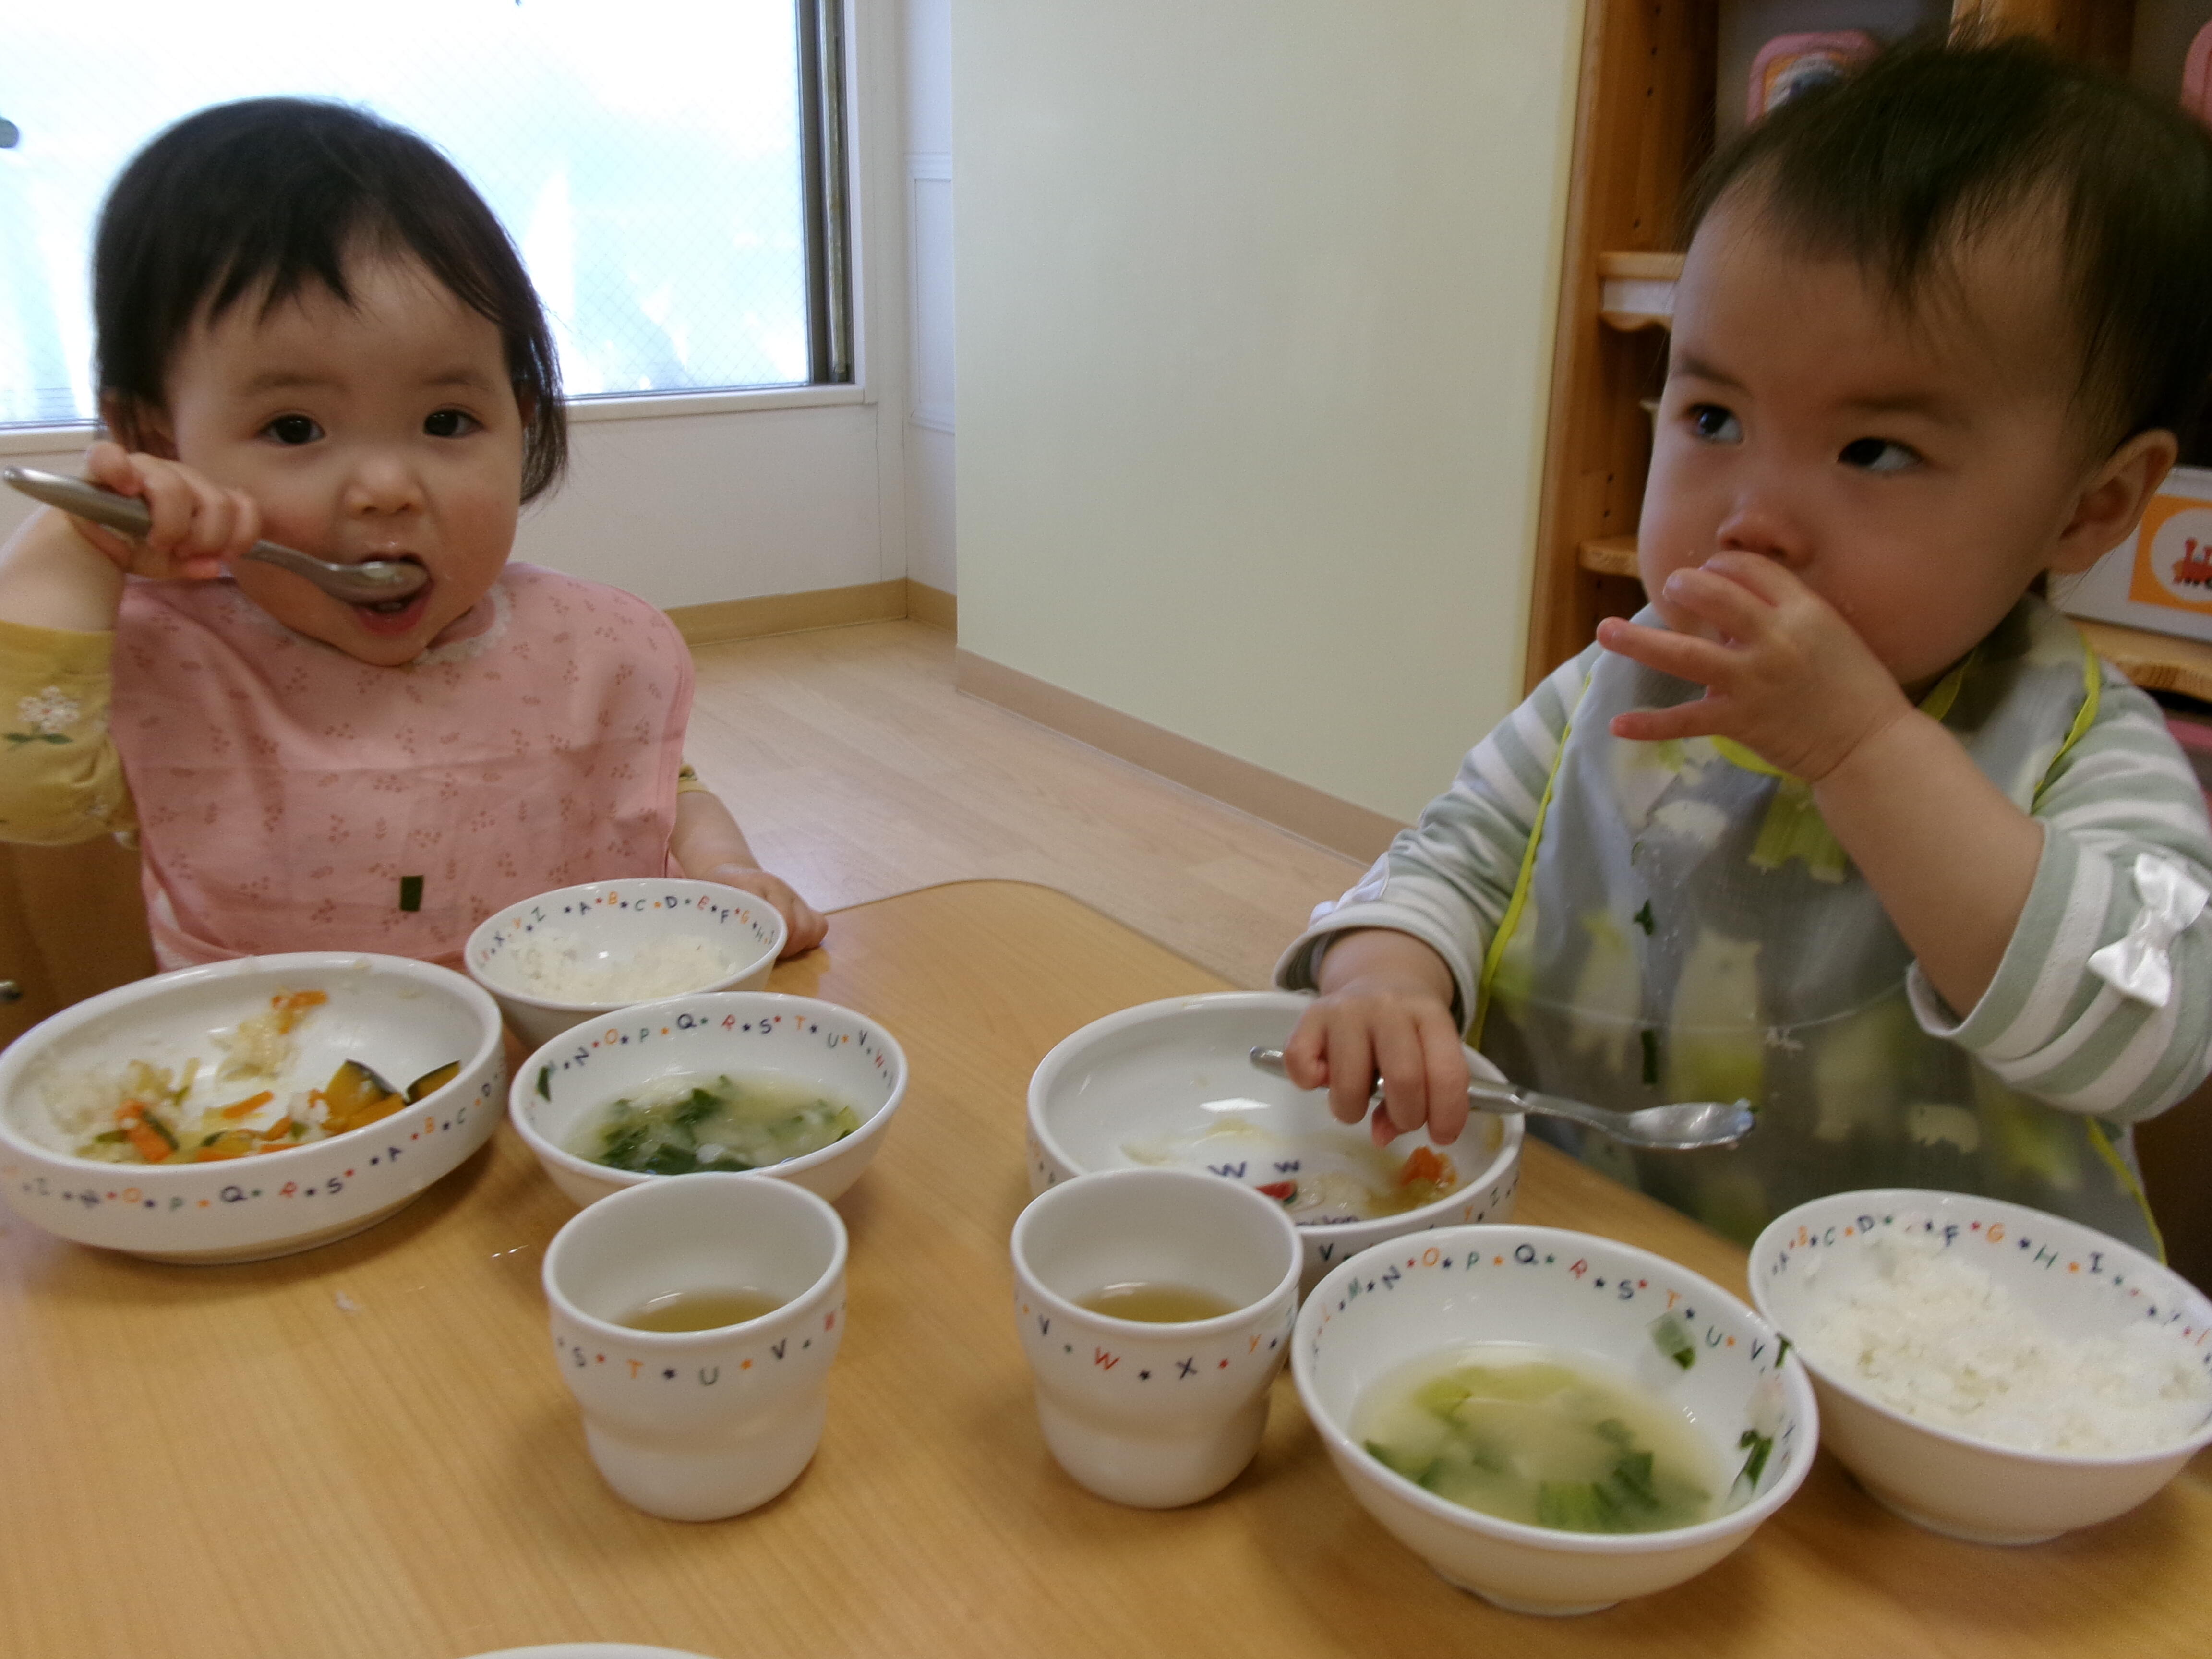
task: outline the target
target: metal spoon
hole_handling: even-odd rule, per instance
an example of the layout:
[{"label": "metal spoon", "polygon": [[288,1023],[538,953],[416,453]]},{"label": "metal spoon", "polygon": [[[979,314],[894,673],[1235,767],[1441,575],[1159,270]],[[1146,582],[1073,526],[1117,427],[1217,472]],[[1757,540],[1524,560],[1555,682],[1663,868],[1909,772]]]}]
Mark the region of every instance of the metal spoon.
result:
[{"label": "metal spoon", "polygon": [[[1653,1151],[1686,1151],[1730,1146],[1743,1139],[1755,1126],[1755,1116],[1747,1103],[1686,1102],[1650,1107],[1624,1113],[1604,1109],[1585,1103],[1511,1085],[1472,1081],[1468,1091],[1471,1109],[1495,1112],[1522,1112],[1559,1117],[1583,1125],[1628,1146]],[[1253,1048],[1249,1056],[1255,1067],[1278,1075],[1286,1075],[1282,1053],[1275,1048]],[[1370,1097],[1370,1105],[1381,1105],[1384,1091],[1378,1083]]]},{"label": "metal spoon", "polygon": [[[429,580],[428,573],[412,562],[377,560],[349,564],[325,561],[266,540],[260,540],[242,556],[274,565],[301,576],[331,595],[349,604],[376,604],[404,599],[416,592]],[[132,537],[143,539],[150,526],[150,511],[142,501],[112,492],[81,479],[20,467],[0,468],[0,481],[40,501]]]}]

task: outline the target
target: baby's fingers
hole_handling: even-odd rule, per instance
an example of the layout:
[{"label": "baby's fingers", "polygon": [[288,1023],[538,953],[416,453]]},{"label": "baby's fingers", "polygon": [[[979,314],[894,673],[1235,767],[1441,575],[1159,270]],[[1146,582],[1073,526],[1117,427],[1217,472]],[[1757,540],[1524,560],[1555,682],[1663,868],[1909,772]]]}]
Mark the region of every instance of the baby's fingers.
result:
[{"label": "baby's fingers", "polygon": [[[174,541],[165,547],[180,574],[203,577],[219,574],[223,562],[243,555],[259,538],[259,511],[257,504],[242,492],[222,489],[195,474],[182,474],[187,492],[184,501],[185,520]],[[149,545],[162,546],[149,534]],[[163,522],[157,513],[156,526]]]},{"label": "baby's fingers", "polygon": [[1427,1060],[1417,1018],[1405,1017],[1377,1028],[1374,1034],[1376,1063],[1383,1080],[1386,1098],[1372,1127],[1378,1144],[1419,1127],[1428,1117],[1430,1096]]},{"label": "baby's fingers", "polygon": [[1468,1068],[1459,1034],[1449,1015],[1439,1018],[1431,1013],[1420,1020],[1420,1039],[1425,1063],[1429,1102],[1428,1119],[1431,1139],[1442,1146],[1455,1141],[1468,1119]]},{"label": "baby's fingers", "polygon": [[1725,638],[1741,642],[1758,641],[1779,619],[1778,607],[1733,574],[1711,568],[1683,568],[1672,573],[1664,583],[1663,598],[1674,608],[1709,623]]},{"label": "baby's fingers", "polygon": [[780,957],[786,960],[803,954],[821,944],[828,933],[828,920],[793,890],[790,897],[790,907],[786,915],[788,938]]},{"label": "baby's fingers", "polygon": [[1613,735],[1627,741],[1650,742],[1683,739],[1719,734],[1725,731],[1723,710],[1717,700],[1711,696],[1662,708],[1631,710],[1613,717],[1608,727]]},{"label": "baby's fingers", "polygon": [[1692,635],[1636,624],[1613,617],[1601,621],[1596,630],[1597,641],[1605,649],[1674,678],[1711,685],[1726,678],[1733,665],[1729,652],[1720,644]]},{"label": "baby's fingers", "polygon": [[1357,1018],[1340,1017],[1329,1025],[1324,1057],[1328,1078],[1330,1114],[1339,1121],[1349,1124],[1359,1123],[1367,1113],[1374,1073],[1374,1055],[1368,1027]]},{"label": "baby's fingers", "polygon": [[1329,1080],[1329,1068],[1323,1057],[1328,1038],[1328,1019],[1322,1005],[1309,1005],[1283,1049],[1285,1073],[1300,1089],[1311,1090],[1323,1087]]}]

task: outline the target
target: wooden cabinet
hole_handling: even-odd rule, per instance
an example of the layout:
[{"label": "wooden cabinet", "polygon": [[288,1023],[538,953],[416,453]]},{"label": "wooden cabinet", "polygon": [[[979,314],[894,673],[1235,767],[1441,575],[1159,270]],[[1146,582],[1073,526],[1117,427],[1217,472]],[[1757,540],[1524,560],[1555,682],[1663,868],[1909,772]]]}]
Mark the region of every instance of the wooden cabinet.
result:
[{"label": "wooden cabinet", "polygon": [[106,836],[77,845],[55,848],[0,844],[0,977],[21,988],[21,999],[0,1007],[0,1047],[49,1015],[84,998],[155,971],[138,882],[138,856]]}]

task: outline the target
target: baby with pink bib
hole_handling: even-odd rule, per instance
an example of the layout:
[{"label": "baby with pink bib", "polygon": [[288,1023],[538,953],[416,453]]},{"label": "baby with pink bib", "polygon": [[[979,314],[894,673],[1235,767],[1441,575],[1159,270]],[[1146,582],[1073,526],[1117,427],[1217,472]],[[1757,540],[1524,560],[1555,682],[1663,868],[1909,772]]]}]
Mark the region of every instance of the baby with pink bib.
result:
[{"label": "baby with pink bib", "polygon": [[[458,170],[421,138],[337,104],[271,98],[204,110],[159,135],[124,171],[103,210],[94,261],[104,441],[85,458],[91,480],[147,503],[153,523],[142,542],[43,509],[0,549],[0,840],[57,844],[137,830],[150,927],[163,968],[285,950],[369,950],[458,965],[466,935],[485,915],[536,892],[580,881],[684,874],[749,889],[784,914],[792,955],[820,941],[826,924],[784,881],[758,868],[732,816],[682,763],[694,679],[687,648],[665,616],[627,592],[509,560],[520,507],[555,485],[566,463],[566,432],[550,330],[510,240]],[[261,537],[335,561],[408,560],[430,579],[407,599],[370,606],[338,601],[292,573],[239,557]]]}]

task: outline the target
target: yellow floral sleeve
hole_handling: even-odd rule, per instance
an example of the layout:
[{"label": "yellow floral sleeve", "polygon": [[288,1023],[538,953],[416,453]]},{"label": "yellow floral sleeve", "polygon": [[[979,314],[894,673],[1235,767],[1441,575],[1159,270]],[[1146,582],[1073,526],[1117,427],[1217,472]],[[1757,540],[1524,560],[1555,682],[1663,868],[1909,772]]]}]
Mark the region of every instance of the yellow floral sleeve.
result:
[{"label": "yellow floral sleeve", "polygon": [[135,813],[108,726],[114,635],[44,629],[0,620],[0,841],[46,845],[66,844],[135,830]]}]

